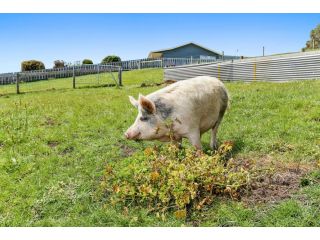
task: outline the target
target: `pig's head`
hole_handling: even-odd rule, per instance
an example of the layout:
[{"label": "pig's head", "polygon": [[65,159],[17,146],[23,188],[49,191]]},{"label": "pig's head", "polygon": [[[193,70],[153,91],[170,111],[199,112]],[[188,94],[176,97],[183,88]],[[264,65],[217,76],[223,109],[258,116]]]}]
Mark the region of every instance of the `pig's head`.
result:
[{"label": "pig's head", "polygon": [[[167,141],[169,129],[166,126],[165,121],[168,116],[171,112],[167,114],[164,116],[163,112],[164,104],[160,101],[155,102],[151,100],[140,94],[139,95],[138,101],[131,96],[128,97],[132,105],[138,109],[138,115],[135,121],[131,127],[126,131],[125,136],[127,139],[136,140],[154,140],[156,139],[160,140]],[[168,113],[168,109],[166,109],[167,113]]]}]

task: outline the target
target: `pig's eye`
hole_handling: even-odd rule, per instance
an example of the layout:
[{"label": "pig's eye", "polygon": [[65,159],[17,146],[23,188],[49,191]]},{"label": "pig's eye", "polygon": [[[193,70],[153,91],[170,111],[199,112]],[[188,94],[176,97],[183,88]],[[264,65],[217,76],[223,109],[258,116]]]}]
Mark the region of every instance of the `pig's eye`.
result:
[{"label": "pig's eye", "polygon": [[140,117],[140,120],[143,121],[148,121],[149,118],[147,117]]}]

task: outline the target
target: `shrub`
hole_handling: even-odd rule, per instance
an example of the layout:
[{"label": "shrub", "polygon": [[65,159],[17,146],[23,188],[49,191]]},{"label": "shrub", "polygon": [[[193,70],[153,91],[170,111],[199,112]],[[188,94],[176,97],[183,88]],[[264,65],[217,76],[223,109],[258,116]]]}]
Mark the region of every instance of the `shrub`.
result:
[{"label": "shrub", "polygon": [[54,67],[55,69],[58,68],[64,68],[65,66],[65,62],[62,60],[55,60],[54,63],[53,69]]},{"label": "shrub", "polygon": [[110,55],[106,57],[102,60],[101,64],[106,64],[114,62],[121,62],[121,58],[118,56],[114,55]]},{"label": "shrub", "polygon": [[257,173],[262,170],[257,169],[253,163],[240,166],[238,162],[232,159],[226,160],[232,148],[232,144],[226,141],[215,154],[206,154],[200,151],[197,151],[192,148],[180,149],[173,144],[165,145],[161,147],[148,148],[142,153],[138,153],[124,160],[111,163],[106,166],[104,177],[101,183],[102,192],[106,194],[108,203],[125,207],[129,204],[135,206],[146,208],[151,212],[156,212],[158,216],[170,210],[174,210],[174,215],[178,218],[185,218],[193,211],[201,210],[205,205],[210,204],[213,200],[214,195],[226,194],[233,199],[238,199],[241,190],[248,189],[252,180],[258,177]]},{"label": "shrub", "polygon": [[82,62],[82,64],[93,64],[93,61],[89,59],[84,59]]},{"label": "shrub", "polygon": [[64,62],[66,68],[67,67],[72,67],[74,64],[71,62]]},{"label": "shrub", "polygon": [[45,69],[45,65],[40,61],[34,60],[26,60],[28,61],[23,61],[21,64],[21,71],[25,71],[40,70]]}]

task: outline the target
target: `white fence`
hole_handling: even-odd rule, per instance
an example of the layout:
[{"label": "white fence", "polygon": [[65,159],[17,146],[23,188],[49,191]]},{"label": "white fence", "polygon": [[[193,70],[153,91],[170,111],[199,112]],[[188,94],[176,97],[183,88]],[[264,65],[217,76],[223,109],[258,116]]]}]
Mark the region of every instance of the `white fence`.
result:
[{"label": "white fence", "polygon": [[133,60],[124,61],[113,63],[107,63],[110,65],[118,66],[122,68],[122,70],[132,70],[136,69],[153,68],[157,68],[172,67],[185,65],[196,64],[208,63],[212,63],[216,61],[215,59],[200,59],[189,57],[191,58],[167,58],[149,59],[149,58]]},{"label": "white fence", "polygon": [[296,53],[278,55],[263,57],[251,58],[206,64],[190,65],[191,66],[172,67],[166,68],[164,72],[164,80],[184,80],[193,77],[207,75],[216,77],[224,81],[273,81],[278,82],[294,80],[320,79],[320,51],[314,51],[310,52]]},{"label": "white fence", "polygon": [[11,84],[15,84],[18,78],[20,82],[32,82],[41,80],[45,80],[63,78],[73,77],[92,74],[96,74],[106,72],[113,72],[118,71],[122,68],[116,66],[110,65],[105,65],[97,64],[95,65],[83,65],[66,67],[62,68],[50,69],[39,70],[31,71],[19,72],[0,74],[0,85]]},{"label": "white fence", "polygon": [[19,72],[9,73],[0,74],[0,85],[11,84],[16,83],[17,75],[20,75],[20,81],[24,82],[28,82],[42,80],[46,80],[56,78],[65,78],[73,76],[73,70],[75,67],[76,74],[77,76],[91,74],[95,74],[100,72],[98,71],[117,71],[121,68],[123,70],[129,70],[149,68],[160,68],[178,66],[193,64],[211,63],[216,61],[213,59],[205,59],[183,58],[171,58],[151,59],[142,59],[126,61],[112,63],[108,63],[108,65],[97,64],[93,65],[83,65],[73,66],[61,68],[40,70],[34,71]]}]

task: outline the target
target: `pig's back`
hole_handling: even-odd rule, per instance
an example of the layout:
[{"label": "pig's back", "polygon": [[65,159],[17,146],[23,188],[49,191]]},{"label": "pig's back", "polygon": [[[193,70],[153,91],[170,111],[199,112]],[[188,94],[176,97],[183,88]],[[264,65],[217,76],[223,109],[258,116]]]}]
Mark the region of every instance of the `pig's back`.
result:
[{"label": "pig's back", "polygon": [[193,127],[200,127],[201,132],[204,132],[213,127],[219,116],[220,110],[228,104],[228,93],[222,82],[216,78],[207,76],[201,76],[177,82],[155,92],[147,96],[150,99],[154,101],[160,101],[173,109],[173,117],[181,120],[192,128]]},{"label": "pig's back", "polygon": [[169,100],[173,103],[179,103],[179,101],[195,103],[196,107],[199,104],[207,103],[207,101],[212,101],[217,100],[217,96],[219,99],[222,92],[227,93],[226,89],[221,81],[214,77],[206,76],[201,76],[192,78],[174,83],[166,87],[148,95],[147,97],[153,100],[160,98],[164,98]]}]

